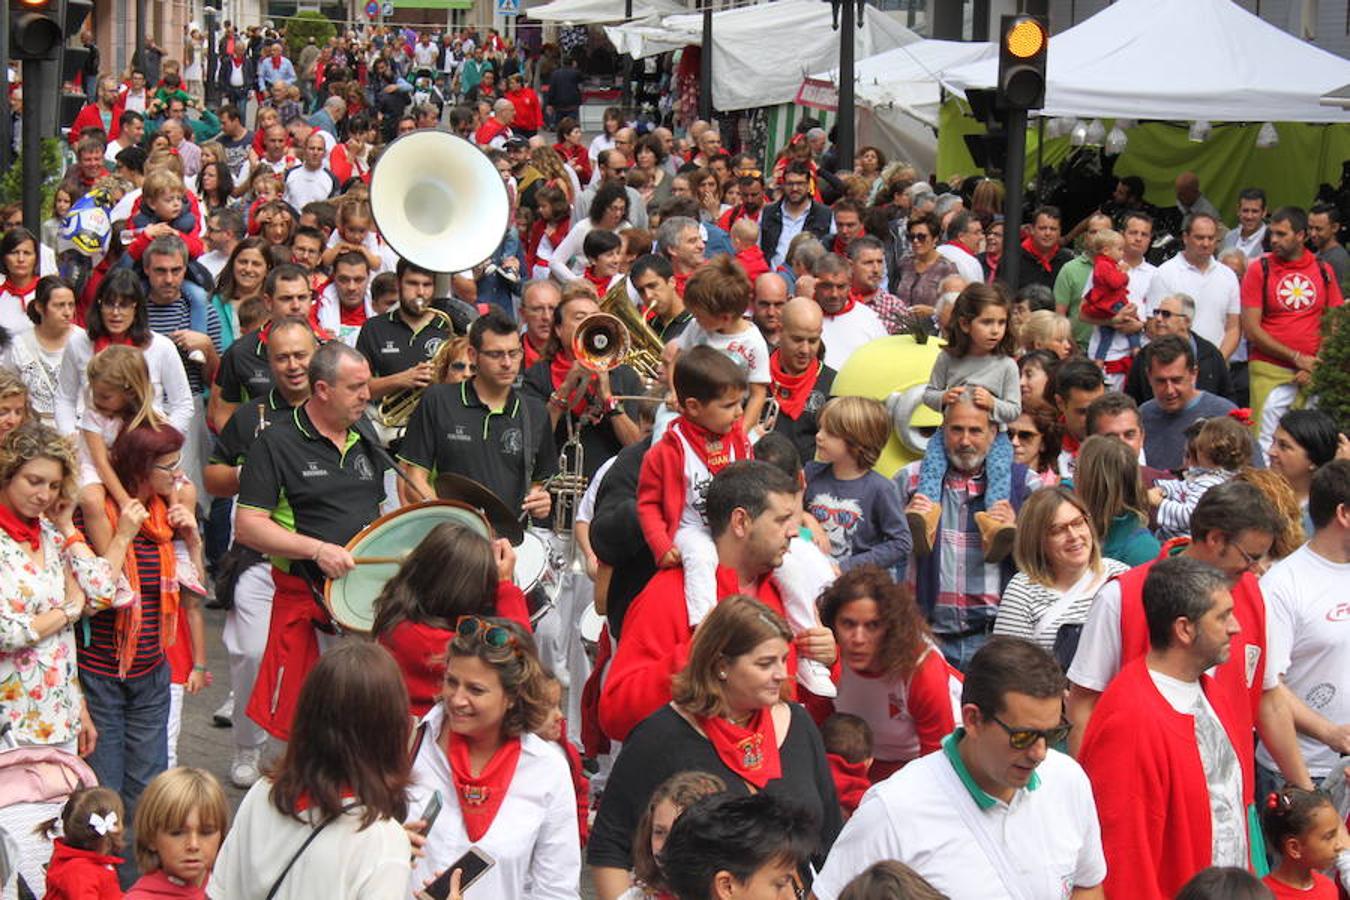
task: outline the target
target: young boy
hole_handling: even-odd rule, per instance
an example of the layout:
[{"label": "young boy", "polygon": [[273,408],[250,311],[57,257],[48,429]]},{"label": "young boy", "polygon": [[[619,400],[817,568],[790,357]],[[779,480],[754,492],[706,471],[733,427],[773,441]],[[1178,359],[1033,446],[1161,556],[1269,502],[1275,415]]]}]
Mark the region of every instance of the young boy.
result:
[{"label": "young boy", "polygon": [[730,238],[735,254],[735,258],[743,267],[752,285],[760,275],[771,271],[759,245],[759,226],[752,219],[740,218],[730,228]]},{"label": "young boy", "polygon": [[749,385],[749,394],[741,420],[745,432],[758,424],[763,410],[770,380],[768,347],[758,329],[745,317],[751,298],[751,285],[742,267],[728,257],[720,256],[708,262],[690,277],[685,289],[684,304],[694,319],[676,341],[681,352],[704,344],[720,351],[739,364]]},{"label": "young boy", "polygon": [[190,258],[195,259],[206,251],[201,238],[201,221],[195,210],[196,198],[189,198],[181,178],[172,171],[156,170],[145,177],[138,209],[129,222],[129,229],[134,235],[126,250],[133,260],[139,261],[145,250],[155,238],[175,234],[182,238],[187,246]]},{"label": "young boy", "polygon": [[836,713],[829,716],[821,726],[822,739],[844,818],[851,817],[871,783],[868,772],[873,760],[873,736],[869,724],[859,716],[845,713]]}]

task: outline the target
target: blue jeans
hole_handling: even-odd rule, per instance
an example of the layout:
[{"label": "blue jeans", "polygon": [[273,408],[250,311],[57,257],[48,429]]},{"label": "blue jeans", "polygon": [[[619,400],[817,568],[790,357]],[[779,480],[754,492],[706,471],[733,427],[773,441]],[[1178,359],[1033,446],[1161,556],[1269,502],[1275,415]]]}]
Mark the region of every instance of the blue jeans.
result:
[{"label": "blue jeans", "polygon": [[[985,510],[1000,500],[1010,500],[1013,457],[1011,444],[1006,431],[1000,431],[996,436],[986,457]],[[942,429],[928,440],[920,471],[916,494],[920,494],[940,505],[942,486],[947,472],[948,460]]]},{"label": "blue jeans", "polygon": [[[133,821],[136,803],[148,783],[168,766],[167,726],[170,703],[170,666],[166,660],[151,671],[141,677],[125,680],[80,670],[80,680],[90,714],[98,733],[95,749],[86,760],[99,779],[99,784],[118,792],[124,803],[127,827],[125,833],[126,847],[135,847],[129,824]],[[118,875],[125,890],[139,877],[133,853],[127,853]]]},{"label": "blue jeans", "polygon": [[964,635],[963,637],[949,638],[942,635],[934,635],[944,656],[951,665],[963,673],[966,671],[975,653],[987,643],[991,636],[991,631]]}]

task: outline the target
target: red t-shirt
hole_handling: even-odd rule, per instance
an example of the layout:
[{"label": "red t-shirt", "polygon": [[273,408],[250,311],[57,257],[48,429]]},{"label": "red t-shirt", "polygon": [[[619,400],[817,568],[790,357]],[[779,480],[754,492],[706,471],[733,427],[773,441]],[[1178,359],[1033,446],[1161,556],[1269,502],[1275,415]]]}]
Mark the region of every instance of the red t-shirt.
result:
[{"label": "red t-shirt", "polygon": [[1265,876],[1262,880],[1277,900],[1338,900],[1338,893],[1335,883],[1328,877],[1318,872],[1312,872],[1313,885],[1310,890],[1302,890],[1288,885],[1276,880],[1272,874]]},{"label": "red t-shirt", "polygon": [[[1243,309],[1258,309],[1262,311],[1261,326],[1273,339],[1300,353],[1314,356],[1320,347],[1322,319],[1327,309],[1342,306],[1343,299],[1335,274],[1327,264],[1319,262],[1315,254],[1305,250],[1296,261],[1285,261],[1271,252],[1249,266],[1241,284],[1241,305]],[[1288,368],[1290,362],[1265,354],[1253,342],[1250,346],[1250,358]]]}]

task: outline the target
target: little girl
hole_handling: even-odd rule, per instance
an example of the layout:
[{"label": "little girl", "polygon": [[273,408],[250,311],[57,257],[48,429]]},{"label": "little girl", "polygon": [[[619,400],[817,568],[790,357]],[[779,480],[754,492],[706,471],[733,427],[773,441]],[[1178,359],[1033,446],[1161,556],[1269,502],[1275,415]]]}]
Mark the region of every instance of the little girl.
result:
[{"label": "little girl", "polygon": [[[999,430],[985,461],[986,471],[984,510],[974,513],[987,562],[1000,562],[1011,551],[1016,526],[998,521],[987,512],[996,502],[1010,500],[1013,450],[1005,428],[1021,414],[1020,376],[1013,357],[1014,343],[1008,324],[1011,308],[1008,296],[992,285],[971,284],[957,298],[947,330],[947,344],[936,360],[923,399],[925,404],[940,411],[965,395],[977,408],[988,413]],[[928,441],[916,493],[932,502],[927,512],[907,512],[915,554],[925,555],[933,551],[940,514],[941,489],[948,469],[945,443],[939,434]],[[897,392],[887,400],[890,407],[901,395]]]},{"label": "little girl", "polygon": [[1250,464],[1253,447],[1249,429],[1230,415],[1198,422],[1191,426],[1185,457],[1186,466],[1183,479],[1158,481],[1148,492],[1151,505],[1155,507],[1159,538],[1164,540],[1189,534],[1191,516],[1204,493],[1213,487],[1233,479],[1242,467]]},{"label": "little girl", "polygon": [[209,773],[201,769],[180,767],[162,772],[151,781],[138,801],[134,828],[136,860],[142,875],[125,896],[126,900],[153,900],[167,898],[186,898],[206,900],[205,883],[210,873],[229,823],[229,805],[220,783]]},{"label": "little girl", "polygon": [[620,900],[648,900],[668,896],[657,860],[661,853],[672,826],[685,809],[704,797],[725,792],[726,784],[717,776],[695,771],[684,771],[671,776],[654,790],[645,812],[639,822],[633,843],[634,885],[620,896]]},{"label": "little girl", "polygon": [[[1094,254],[1091,287],[1084,298],[1081,309],[1083,316],[1097,320],[1112,319],[1120,315],[1139,323],[1139,310],[1128,298],[1129,277],[1122,265],[1124,254],[1124,237],[1117,231],[1105,228],[1090,240],[1090,249]],[[1111,325],[1096,325],[1089,343],[1089,355],[1103,367],[1110,390],[1120,390],[1140,344],[1139,329],[1126,334]]]},{"label": "little girl", "polygon": [[581,846],[584,848],[588,840],[590,799],[590,783],[583,767],[580,754],[576,747],[567,737],[567,724],[562,705],[563,693],[561,682],[549,672],[545,684],[548,706],[548,718],[535,734],[542,739],[560,746],[567,760],[577,801],[578,827]]},{"label": "little girl", "polygon": [[64,185],[56,187],[53,198],[53,215],[42,223],[41,232],[41,242],[54,252],[58,252],[58,242],[65,218],[70,211],[74,201],[70,188]]},{"label": "little girl", "polygon": [[358,199],[347,199],[338,205],[337,226],[329,237],[328,246],[321,259],[321,265],[331,267],[336,257],[350,250],[360,251],[366,256],[372,275],[394,271],[399,258],[380,238],[374,227],[373,217],[369,203]]},{"label": "little girl", "polygon": [[1341,823],[1330,796],[1323,792],[1287,787],[1266,797],[1261,812],[1261,825],[1269,848],[1278,851],[1281,862],[1262,880],[1277,900],[1336,900],[1338,893],[1336,884],[1320,871],[1335,866],[1339,852],[1345,849],[1340,837]]},{"label": "little girl", "polygon": [[820,413],[816,438],[817,460],[805,465],[806,484],[805,508],[821,523],[830,541],[831,556],[843,570],[868,563],[888,570],[907,556],[911,539],[906,525],[900,493],[895,483],[872,469],[889,436],[890,426],[885,409],[878,401],[856,395],[832,398]]},{"label": "little girl", "polygon": [[51,861],[48,866],[46,900],[114,900],[122,897],[116,869],[124,860],[114,855],[123,847],[124,807],[117,792],[105,787],[78,788],[69,797],[58,819],[52,819],[38,827],[39,834],[52,834],[59,822],[61,836],[54,839]]}]

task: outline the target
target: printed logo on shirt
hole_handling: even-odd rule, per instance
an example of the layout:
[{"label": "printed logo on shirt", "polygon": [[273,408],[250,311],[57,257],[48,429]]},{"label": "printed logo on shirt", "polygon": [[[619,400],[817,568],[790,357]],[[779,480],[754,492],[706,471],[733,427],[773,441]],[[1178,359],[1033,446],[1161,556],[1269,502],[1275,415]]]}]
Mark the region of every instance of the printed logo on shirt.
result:
[{"label": "printed logo on shirt", "polygon": [[892,719],[900,719],[906,716],[907,712],[907,706],[906,697],[902,694],[891,690],[887,697],[888,716]]},{"label": "printed logo on shirt", "polygon": [[512,428],[505,431],[501,436],[501,449],[504,454],[514,456],[519,456],[522,450],[523,444],[523,438],[521,430],[516,428]]},{"label": "printed logo on shirt", "polygon": [[809,511],[822,525],[830,541],[832,558],[838,559],[849,556],[851,547],[851,538],[863,519],[861,507],[857,500],[836,498],[828,494],[818,494],[812,500],[809,506]]},{"label": "printed logo on shirt", "polygon": [[455,425],[451,431],[446,433],[446,440],[464,442],[471,442],[473,438],[462,425]]},{"label": "printed logo on shirt", "polygon": [[427,341],[424,349],[425,357],[429,360],[435,357],[436,354],[444,343],[444,338],[432,338]]},{"label": "printed logo on shirt", "polygon": [[1309,308],[1316,302],[1316,289],[1314,283],[1302,273],[1291,273],[1284,276],[1277,284],[1275,290],[1276,297],[1284,308],[1291,311],[1297,311]]},{"label": "printed logo on shirt", "polygon": [[804,408],[806,412],[813,413],[818,413],[827,401],[827,397],[819,391],[813,390],[808,397]]},{"label": "printed logo on shirt", "polygon": [[1251,644],[1247,644],[1245,648],[1245,683],[1248,688],[1252,687],[1261,655],[1261,649],[1259,645]]},{"label": "printed logo on shirt", "polygon": [[352,469],[359,479],[366,481],[373,480],[375,474],[373,465],[368,457],[363,454],[355,457],[352,463]]},{"label": "printed logo on shirt", "polygon": [[699,516],[704,525],[708,524],[706,511],[707,495],[712,479],[711,477],[700,478],[696,476],[696,480],[691,489],[693,500],[693,507]]},{"label": "printed logo on shirt", "polygon": [[1306,704],[1313,709],[1322,709],[1329,705],[1335,697],[1337,692],[1335,685],[1329,682],[1324,682],[1313,686],[1306,694],[1304,699]]},{"label": "printed logo on shirt", "polygon": [[328,470],[315,461],[311,460],[307,460],[304,468],[301,472],[301,476],[305,478],[327,477],[330,474]]},{"label": "printed logo on shirt", "polygon": [[401,352],[400,348],[396,346],[392,340],[388,340],[380,349],[380,354],[395,354]]},{"label": "printed logo on shirt", "polygon": [[1350,601],[1346,601],[1338,604],[1327,612],[1325,617],[1328,622],[1342,622],[1350,620]]}]

